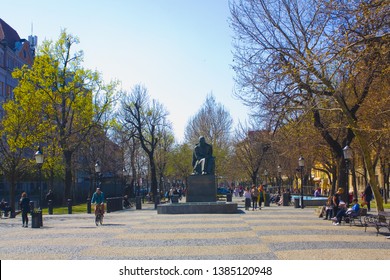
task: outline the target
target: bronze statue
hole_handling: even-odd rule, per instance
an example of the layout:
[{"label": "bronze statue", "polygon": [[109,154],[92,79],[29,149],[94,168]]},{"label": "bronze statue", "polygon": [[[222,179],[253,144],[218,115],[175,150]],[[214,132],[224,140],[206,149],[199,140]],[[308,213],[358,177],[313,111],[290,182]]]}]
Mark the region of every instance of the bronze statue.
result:
[{"label": "bronze statue", "polygon": [[199,136],[199,143],[195,145],[193,156],[192,164],[193,168],[193,175],[213,175],[214,173],[214,158],[212,154],[212,145],[206,143],[205,139],[202,135],[200,138]]}]

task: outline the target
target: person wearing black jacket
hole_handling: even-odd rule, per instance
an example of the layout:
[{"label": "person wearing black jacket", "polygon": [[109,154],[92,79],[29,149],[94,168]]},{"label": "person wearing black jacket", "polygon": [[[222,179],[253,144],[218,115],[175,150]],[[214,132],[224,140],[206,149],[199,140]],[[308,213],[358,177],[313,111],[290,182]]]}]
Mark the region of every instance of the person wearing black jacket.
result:
[{"label": "person wearing black jacket", "polygon": [[364,194],[364,199],[367,205],[368,212],[369,211],[371,210],[370,206],[370,202],[373,198],[373,194],[372,189],[370,185],[371,184],[368,184],[365,189]]},{"label": "person wearing black jacket", "polygon": [[21,196],[20,202],[19,202],[22,213],[22,217],[23,227],[28,227],[28,213],[30,213],[30,200],[27,196],[27,193],[25,192],[23,192]]}]

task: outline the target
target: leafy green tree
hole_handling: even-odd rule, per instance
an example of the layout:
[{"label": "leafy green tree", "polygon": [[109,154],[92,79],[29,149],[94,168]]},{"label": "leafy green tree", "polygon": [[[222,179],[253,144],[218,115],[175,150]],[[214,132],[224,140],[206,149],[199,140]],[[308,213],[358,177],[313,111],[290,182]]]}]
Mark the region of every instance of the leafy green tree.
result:
[{"label": "leafy green tree", "polygon": [[18,86],[14,89],[15,99],[8,102],[6,114],[17,108],[29,116],[29,122],[35,125],[34,129],[25,130],[22,138],[27,139],[34,137],[34,143],[42,143],[44,153],[49,145],[55,145],[61,148],[64,163],[65,187],[63,199],[71,198],[72,172],[72,157],[86,138],[90,135],[92,128],[102,125],[102,116],[109,110],[114,99],[116,82],[105,85],[98,72],[89,70],[82,67],[83,55],[82,51],[73,52],[73,46],[79,42],[78,38],[63,30],[60,35],[58,40],[54,42],[48,40],[43,42],[31,68],[25,66],[13,72],[13,77],[18,79]]},{"label": "leafy green tree", "polygon": [[175,146],[169,154],[169,157],[167,169],[167,175],[172,178],[179,179],[183,181],[187,182],[187,178],[192,172],[192,167],[191,165],[192,161],[192,157],[193,147],[186,143],[184,143]]}]

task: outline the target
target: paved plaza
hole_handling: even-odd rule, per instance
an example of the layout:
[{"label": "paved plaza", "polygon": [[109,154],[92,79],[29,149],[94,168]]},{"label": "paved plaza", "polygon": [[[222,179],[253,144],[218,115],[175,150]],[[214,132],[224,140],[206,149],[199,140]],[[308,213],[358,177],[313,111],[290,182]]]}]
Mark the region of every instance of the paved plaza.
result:
[{"label": "paved plaza", "polygon": [[223,260],[363,260],[390,260],[390,239],[385,238],[390,234],[385,228],[377,237],[375,228],[368,228],[366,233],[364,227],[344,225],[334,226],[331,222],[320,219],[315,213],[315,208],[297,209],[291,206],[286,207],[272,205],[256,211],[244,211],[242,199],[234,198],[233,202],[238,202],[240,213],[234,214],[216,214],[164,215],[158,214],[152,205],[144,204],[142,210],[132,209],[105,214],[104,226],[95,227],[93,214],[43,215],[43,228],[23,228],[20,215],[13,219],[0,219],[0,259],[5,260],[92,260],[96,259],[149,260],[153,259],[178,260],[206,260],[210,259]]}]

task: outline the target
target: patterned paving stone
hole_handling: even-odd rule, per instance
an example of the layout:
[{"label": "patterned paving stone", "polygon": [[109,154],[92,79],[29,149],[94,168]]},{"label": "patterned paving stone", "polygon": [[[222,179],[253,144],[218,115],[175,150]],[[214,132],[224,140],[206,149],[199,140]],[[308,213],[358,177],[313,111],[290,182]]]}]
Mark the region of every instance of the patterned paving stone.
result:
[{"label": "patterned paving stone", "polygon": [[330,221],[325,221],[316,217],[313,208],[298,209],[291,207],[279,207],[272,205],[256,211],[245,211],[240,204],[240,213],[227,215],[219,214],[169,215],[158,215],[151,205],[145,205],[142,210],[128,210],[106,214],[103,226],[95,227],[93,215],[87,214],[58,215],[44,216],[43,227],[38,229],[21,228],[21,218],[0,220],[0,229],[2,237],[0,241],[0,259],[76,260],[106,259],[111,260],[127,259],[132,260],[175,260],[317,260],[367,259],[378,260],[390,260],[390,241],[384,237],[390,233],[384,232],[377,236],[375,229],[369,228],[366,233],[362,227],[345,225],[334,227]]}]

